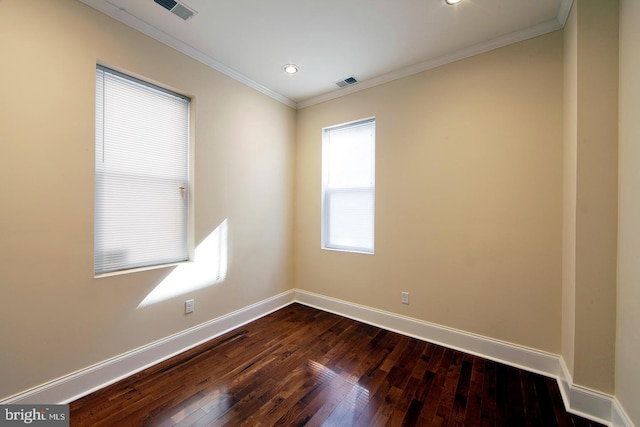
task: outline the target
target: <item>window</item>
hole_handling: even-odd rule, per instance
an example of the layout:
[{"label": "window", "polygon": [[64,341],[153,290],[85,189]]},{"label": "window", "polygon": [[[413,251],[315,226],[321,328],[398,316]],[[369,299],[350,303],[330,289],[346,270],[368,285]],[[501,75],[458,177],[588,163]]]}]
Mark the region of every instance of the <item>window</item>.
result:
[{"label": "window", "polygon": [[189,257],[187,238],[189,179],[189,113],[190,99],[180,95],[101,66],[96,67],[95,207],[94,228],[94,273],[98,275],[119,271],[186,261]]},{"label": "window", "polygon": [[322,164],[322,248],[367,253],[374,253],[375,176],[375,118],[323,129]]}]

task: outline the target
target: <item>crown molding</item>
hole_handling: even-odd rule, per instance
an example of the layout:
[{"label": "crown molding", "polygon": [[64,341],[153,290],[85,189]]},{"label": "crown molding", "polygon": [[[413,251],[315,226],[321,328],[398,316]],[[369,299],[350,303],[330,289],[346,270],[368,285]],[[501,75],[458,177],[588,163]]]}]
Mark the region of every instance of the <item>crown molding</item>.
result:
[{"label": "crown molding", "polygon": [[535,26],[501,36],[472,46],[455,52],[451,54],[428,60],[400,70],[362,81],[354,85],[323,94],[297,103],[298,110],[304,108],[334,99],[416,74],[483,53],[561,29],[565,25],[556,18],[554,18]]},{"label": "crown molding", "polygon": [[107,0],[79,0],[83,3],[111,17],[116,20],[145,34],[214,69],[229,77],[274,99],[292,108],[301,109],[377,86],[470,57],[561,29],[564,27],[574,0],[562,0],[556,17],[540,24],[495,38],[458,51],[451,54],[428,60],[403,69],[362,81],[358,83],[298,102],[292,100],[260,84],[244,75],[148,23],[138,18]]},{"label": "crown molding", "polygon": [[290,107],[295,108],[297,107],[296,103],[288,98],[258,83],[244,75],[172,36],[152,25],[136,17],[127,11],[113,4],[107,0],[79,0],[83,3],[138,31],[186,55],[229,77]]},{"label": "crown molding", "polygon": [[573,4],[573,0],[562,0],[559,9],[557,17],[558,22],[560,23],[563,28],[567,20]]}]

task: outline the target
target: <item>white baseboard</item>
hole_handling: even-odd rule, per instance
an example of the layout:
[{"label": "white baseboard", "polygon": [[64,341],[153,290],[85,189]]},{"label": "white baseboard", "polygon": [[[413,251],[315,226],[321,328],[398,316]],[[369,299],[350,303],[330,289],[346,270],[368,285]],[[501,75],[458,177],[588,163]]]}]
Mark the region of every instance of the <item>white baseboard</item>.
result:
[{"label": "white baseboard", "polygon": [[297,289],[293,289],[244,308],[84,369],[1,400],[0,404],[24,404],[67,403],[113,383],[189,349],[288,305],[296,302],[422,340],[434,343],[557,379],[567,411],[612,427],[635,427],[616,398],[574,384],[565,363],[560,356],[404,316]]},{"label": "white baseboard", "polygon": [[68,403],[92,392],[116,382],[133,374],[236,328],[268,314],[294,302],[294,291],[290,290],[275,296],[194,327],[73,373],[1,400],[0,404],[50,404]]},{"label": "white baseboard", "polygon": [[636,427],[616,397],[614,397],[613,400],[612,417],[612,421],[611,425],[614,427]]},{"label": "white baseboard", "polygon": [[568,412],[587,418],[605,425],[612,425],[613,396],[594,391],[584,387],[575,384],[563,358],[559,357],[559,368],[557,377],[558,383],[565,407]]},{"label": "white baseboard", "polygon": [[635,427],[618,401],[612,396],[588,389],[574,384],[565,364],[560,356],[447,327],[352,303],[296,289],[295,299],[297,302],[346,317],[450,348],[459,350],[529,371],[539,373],[557,380],[567,411],[605,425],[617,427]]},{"label": "white baseboard", "polygon": [[559,359],[557,355],[493,339],[463,331],[384,311],[300,290],[296,290],[295,298],[297,302],[346,317],[429,342],[483,357],[492,360],[555,378],[557,376]]},{"label": "white baseboard", "polygon": [[602,424],[614,427],[635,427],[633,423],[616,397],[589,389],[575,384],[563,358],[561,356],[558,377],[557,377],[566,410],[571,413],[593,420]]}]

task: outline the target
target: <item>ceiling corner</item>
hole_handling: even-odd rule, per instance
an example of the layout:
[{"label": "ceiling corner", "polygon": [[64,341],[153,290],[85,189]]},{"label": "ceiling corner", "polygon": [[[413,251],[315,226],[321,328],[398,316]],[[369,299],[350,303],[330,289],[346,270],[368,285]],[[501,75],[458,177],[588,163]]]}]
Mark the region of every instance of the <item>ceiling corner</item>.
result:
[{"label": "ceiling corner", "polygon": [[558,12],[557,18],[556,18],[562,28],[565,25],[573,3],[573,0],[561,0],[561,3]]},{"label": "ceiling corner", "polygon": [[118,7],[107,0],[79,0],[83,3],[140,32],[202,63],[207,66],[268,96],[292,108],[297,109],[297,103],[289,98],[266,87],[260,84],[231,68],[225,65],[152,25],[133,15],[123,8]]}]

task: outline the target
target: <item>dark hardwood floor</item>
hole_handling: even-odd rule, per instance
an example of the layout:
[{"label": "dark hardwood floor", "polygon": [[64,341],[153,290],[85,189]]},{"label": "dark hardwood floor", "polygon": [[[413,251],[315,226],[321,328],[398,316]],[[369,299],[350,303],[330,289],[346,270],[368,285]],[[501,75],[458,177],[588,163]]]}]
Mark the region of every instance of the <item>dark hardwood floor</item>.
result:
[{"label": "dark hardwood floor", "polygon": [[556,380],[440,346],[428,343],[298,304],[293,304],[166,361],[71,403],[71,426],[338,426],[595,426],[600,425],[565,412]]}]

